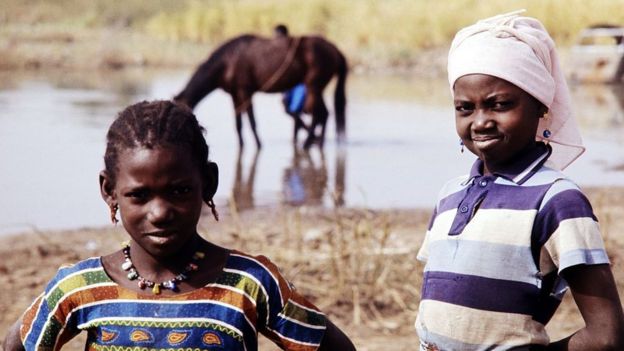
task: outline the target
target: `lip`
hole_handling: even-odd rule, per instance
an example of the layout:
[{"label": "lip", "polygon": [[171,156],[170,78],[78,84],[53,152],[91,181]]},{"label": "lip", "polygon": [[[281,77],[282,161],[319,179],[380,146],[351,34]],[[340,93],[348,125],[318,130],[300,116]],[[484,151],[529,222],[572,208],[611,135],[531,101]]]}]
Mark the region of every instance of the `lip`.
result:
[{"label": "lip", "polygon": [[151,240],[155,242],[160,244],[164,244],[174,239],[176,234],[176,232],[167,230],[168,231],[157,231],[144,233],[144,236],[148,237]]},{"label": "lip", "polygon": [[496,144],[501,140],[502,140],[502,137],[497,135],[478,135],[480,136],[475,136],[471,137],[473,144],[480,149],[488,149],[492,147]]}]

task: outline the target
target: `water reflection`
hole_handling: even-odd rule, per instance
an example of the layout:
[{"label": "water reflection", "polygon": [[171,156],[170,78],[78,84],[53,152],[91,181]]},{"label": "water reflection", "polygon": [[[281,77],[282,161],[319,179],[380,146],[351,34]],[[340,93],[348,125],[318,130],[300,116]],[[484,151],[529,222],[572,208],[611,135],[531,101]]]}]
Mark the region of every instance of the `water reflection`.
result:
[{"label": "water reflection", "polygon": [[[292,206],[324,206],[328,201],[336,207],[341,207],[345,205],[346,148],[338,148],[334,156],[335,163],[334,167],[335,173],[333,178],[334,182],[332,187],[328,183],[329,178],[326,153],[319,149],[305,150],[298,147],[293,147],[290,162],[283,168],[281,182],[281,203]],[[235,173],[231,195],[231,200],[238,211],[242,211],[252,209],[256,206],[254,189],[256,180],[256,171],[258,167],[260,151],[256,151],[249,164],[245,164],[243,152],[239,151],[237,157]]]},{"label": "water reflection", "polygon": [[250,166],[247,173],[247,178],[244,177],[245,171],[243,163],[243,154],[242,150],[239,150],[237,158],[234,182],[233,181],[232,197],[235,205],[238,211],[243,211],[248,209],[252,209],[255,207],[254,198],[254,188],[257,165],[260,152],[258,149],[254,155]]},{"label": "water reflection", "polygon": [[320,160],[314,160],[309,151],[294,148],[292,160],[290,165],[283,170],[282,185],[283,202],[290,205],[300,206],[301,205],[322,205],[323,201],[323,196],[327,188],[327,170],[324,152],[320,152]]},{"label": "water reflection", "polygon": [[[459,154],[454,128],[453,110],[446,81],[422,82],[414,78],[352,75],[349,79],[348,140],[343,149],[334,143],[333,119],[330,119],[324,153],[313,147],[309,153],[292,148],[292,120],[284,115],[280,97],[274,94],[257,94],[254,98],[259,130],[265,144],[261,155],[248,148],[246,157],[239,153],[229,95],[217,90],[198,105],[196,112],[211,147],[211,156],[220,165],[221,185],[215,199],[219,207],[231,200],[240,210],[284,204],[295,206],[347,206],[381,208],[431,207],[444,181],[467,170],[475,157],[469,153]],[[108,224],[107,208],[99,196],[97,176],[102,167],[106,131],[118,111],[127,105],[137,101],[172,97],[186,82],[189,72],[171,71],[116,71],[79,74],[68,72],[0,73],[0,192],[0,234],[27,229],[71,228]],[[624,85],[572,85],[574,110],[588,151],[566,171],[580,186],[624,185]]]}]

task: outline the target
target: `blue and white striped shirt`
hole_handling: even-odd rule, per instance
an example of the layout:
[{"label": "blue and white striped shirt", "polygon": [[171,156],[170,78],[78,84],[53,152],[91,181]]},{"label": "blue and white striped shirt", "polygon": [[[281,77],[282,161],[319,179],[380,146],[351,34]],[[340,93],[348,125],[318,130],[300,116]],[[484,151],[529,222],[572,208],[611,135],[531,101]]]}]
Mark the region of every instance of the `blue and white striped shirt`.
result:
[{"label": "blue and white striped shirt", "polygon": [[600,233],[599,226],[590,204],[578,187],[561,173],[544,165],[550,153],[550,147],[543,144],[532,153],[525,155],[510,169],[491,175],[482,175],[482,161],[476,161],[469,175],[450,180],[442,189],[423,244],[417,258],[426,263],[418,318],[415,325],[421,341],[432,349],[447,350],[507,350],[549,343],[549,338],[544,327],[556,310],[568,286],[559,274],[566,268],[581,264],[607,264],[608,259]]}]

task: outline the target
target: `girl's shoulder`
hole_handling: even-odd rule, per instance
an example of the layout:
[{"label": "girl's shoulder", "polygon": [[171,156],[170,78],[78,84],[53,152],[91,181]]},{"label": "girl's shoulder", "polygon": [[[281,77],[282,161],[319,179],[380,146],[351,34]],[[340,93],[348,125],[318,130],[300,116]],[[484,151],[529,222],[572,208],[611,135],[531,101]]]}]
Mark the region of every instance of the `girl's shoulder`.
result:
[{"label": "girl's shoulder", "polygon": [[259,277],[267,275],[282,275],[276,264],[272,262],[269,258],[263,255],[254,255],[236,250],[231,250],[225,268],[226,269],[241,271],[256,277]]},{"label": "girl's shoulder", "polygon": [[91,257],[74,263],[61,265],[58,270],[57,275],[64,276],[77,273],[81,271],[99,269],[103,269],[101,257]]},{"label": "girl's shoulder", "polygon": [[471,178],[469,174],[463,174],[465,175],[458,176],[447,181],[442,187],[439,192],[438,196],[438,200],[444,199],[448,196],[461,190],[469,185]]},{"label": "girl's shoulder", "polygon": [[267,257],[263,255],[253,255],[236,250],[232,250],[224,268],[224,272],[238,276],[236,280],[240,279],[253,281],[252,285],[258,284],[262,286],[265,291],[279,292],[280,295],[289,294],[295,289],[294,285],[289,281],[276,264]]},{"label": "girl's shoulder", "polygon": [[574,186],[578,188],[572,179],[571,179],[565,174],[561,171],[544,165],[533,174],[529,176],[523,184],[523,185],[527,186],[558,185],[566,184],[568,186]]},{"label": "girl's shoulder", "polygon": [[75,263],[61,266],[55,275],[48,284],[46,290],[51,290],[60,285],[69,286],[83,286],[104,281],[110,281],[110,280],[103,268],[101,258],[99,257],[91,257]]}]

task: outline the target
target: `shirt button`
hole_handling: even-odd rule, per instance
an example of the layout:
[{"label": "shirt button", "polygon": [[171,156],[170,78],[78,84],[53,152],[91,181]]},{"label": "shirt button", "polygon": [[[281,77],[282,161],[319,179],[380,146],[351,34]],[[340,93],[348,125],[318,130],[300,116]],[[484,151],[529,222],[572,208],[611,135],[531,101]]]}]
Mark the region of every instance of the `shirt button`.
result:
[{"label": "shirt button", "polygon": [[481,180],[479,184],[482,188],[483,187],[487,186],[488,182],[487,180]]},{"label": "shirt button", "polygon": [[464,206],[466,205],[462,206],[460,209],[460,212],[464,213],[468,212],[468,206]]}]

